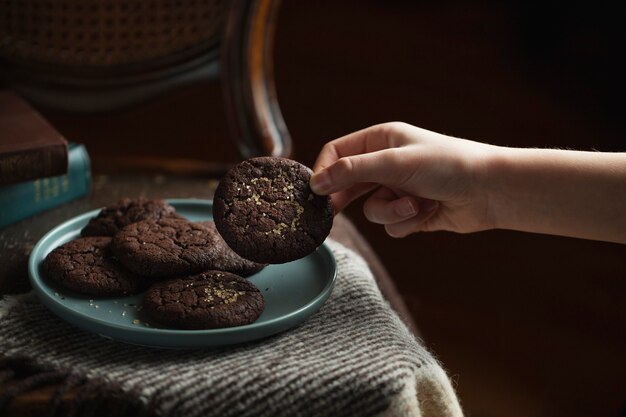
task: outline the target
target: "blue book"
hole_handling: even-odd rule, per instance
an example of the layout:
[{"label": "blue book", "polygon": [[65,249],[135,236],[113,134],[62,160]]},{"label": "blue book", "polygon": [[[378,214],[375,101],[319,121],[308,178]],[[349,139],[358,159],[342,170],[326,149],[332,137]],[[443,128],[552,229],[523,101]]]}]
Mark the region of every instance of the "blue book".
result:
[{"label": "blue book", "polygon": [[91,186],[91,180],[90,161],[85,147],[80,144],[70,143],[68,149],[68,173],[64,175],[38,179],[0,187],[0,228],[60,205],[87,194]]}]

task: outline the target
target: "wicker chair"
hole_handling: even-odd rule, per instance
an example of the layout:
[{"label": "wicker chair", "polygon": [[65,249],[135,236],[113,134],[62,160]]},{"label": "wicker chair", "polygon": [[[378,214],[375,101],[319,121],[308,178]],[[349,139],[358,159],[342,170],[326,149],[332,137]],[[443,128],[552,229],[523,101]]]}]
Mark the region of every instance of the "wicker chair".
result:
[{"label": "wicker chair", "polygon": [[275,19],[279,0],[97,0],[86,2],[79,0],[0,0],[0,76],[3,82],[36,104],[72,112],[93,112],[106,111],[138,103],[180,86],[210,78],[221,78],[232,134],[242,157],[263,155],[288,156],[291,152],[291,142],[276,99],[271,62]]}]

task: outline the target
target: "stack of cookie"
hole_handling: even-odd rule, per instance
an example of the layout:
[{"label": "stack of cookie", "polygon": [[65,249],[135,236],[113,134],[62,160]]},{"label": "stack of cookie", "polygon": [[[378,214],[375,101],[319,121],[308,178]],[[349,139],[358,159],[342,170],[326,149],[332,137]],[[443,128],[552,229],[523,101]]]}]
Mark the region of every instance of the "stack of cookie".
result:
[{"label": "stack of cookie", "polygon": [[267,263],[282,263],[296,260],[314,251],[329,234],[334,219],[330,198],[314,195],[309,186],[311,170],[295,161],[281,158],[262,157],[249,159],[232,168],[221,181],[216,191],[214,205],[214,222],[192,222],[178,215],[173,207],[161,200],[124,199],[114,206],[106,207],[84,227],[79,238],[53,250],[44,261],[44,270],[48,277],[68,289],[93,296],[120,296],[136,293],[148,286],[143,303],[144,311],[153,319],[167,326],[189,329],[203,329],[236,326],[254,322],[264,310],[264,300],[259,290],[243,277],[259,272]]},{"label": "stack of cookie", "polygon": [[218,233],[213,222],[194,223],[177,215],[173,207],[161,200],[127,199],[105,208],[82,229],[80,237],[53,250],[46,258],[43,265],[46,276],[69,290],[96,297],[124,296],[140,292],[150,285],[144,297],[144,309],[151,318],[167,326],[189,329],[202,329],[235,326],[251,323],[259,317],[264,307],[262,295],[252,283],[241,277],[250,275],[262,269],[266,265],[246,260],[231,250]]}]

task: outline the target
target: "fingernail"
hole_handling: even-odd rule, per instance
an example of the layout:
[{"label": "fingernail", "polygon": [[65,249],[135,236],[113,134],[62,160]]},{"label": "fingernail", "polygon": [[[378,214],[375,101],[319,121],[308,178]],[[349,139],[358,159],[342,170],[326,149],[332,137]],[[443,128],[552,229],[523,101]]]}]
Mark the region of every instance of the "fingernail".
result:
[{"label": "fingernail", "polygon": [[385,225],[385,229],[388,235],[393,238],[402,238],[406,236],[406,235],[402,230],[392,227],[395,225]]},{"label": "fingernail", "polygon": [[420,211],[425,213],[430,212],[431,212],[437,209],[439,205],[438,201],[427,199],[425,199],[420,201],[419,205]]},{"label": "fingernail", "polygon": [[331,185],[332,186],[329,174],[325,171],[321,171],[321,172],[314,174],[311,178],[310,182],[310,186],[313,192],[317,194],[324,194],[331,189]]},{"label": "fingernail", "polygon": [[403,217],[414,216],[417,212],[416,208],[413,202],[409,199],[405,198],[396,203],[395,207],[396,213]]}]

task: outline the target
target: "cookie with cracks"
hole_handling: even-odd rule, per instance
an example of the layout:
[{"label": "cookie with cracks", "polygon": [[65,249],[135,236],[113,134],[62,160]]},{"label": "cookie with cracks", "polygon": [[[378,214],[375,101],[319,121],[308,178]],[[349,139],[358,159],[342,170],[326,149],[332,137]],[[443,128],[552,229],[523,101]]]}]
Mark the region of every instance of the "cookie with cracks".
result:
[{"label": "cookie with cracks", "polygon": [[260,157],[246,160],[232,168],[220,182],[214,197],[213,216],[217,229],[229,246],[242,257],[258,263],[284,263],[304,257],[321,245],[330,232],[333,221],[333,208],[329,197],[315,195],[308,186],[312,170],[293,160],[274,157]]}]

